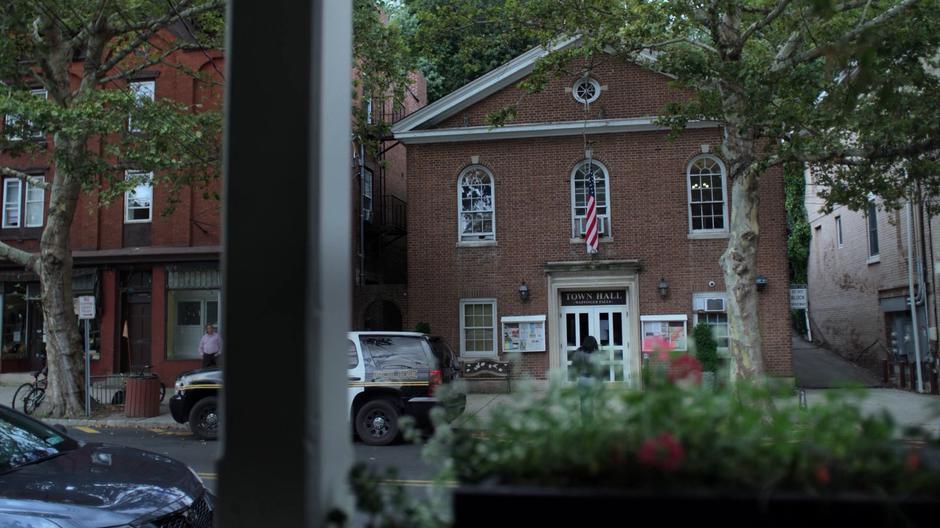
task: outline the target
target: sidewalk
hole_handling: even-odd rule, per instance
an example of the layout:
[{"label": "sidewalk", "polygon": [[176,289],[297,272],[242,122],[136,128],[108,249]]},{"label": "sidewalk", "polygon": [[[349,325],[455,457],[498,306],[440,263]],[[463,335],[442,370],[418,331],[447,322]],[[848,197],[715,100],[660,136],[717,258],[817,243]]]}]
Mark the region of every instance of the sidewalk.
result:
[{"label": "sidewalk", "polygon": [[[59,424],[69,427],[135,428],[180,431],[189,431],[188,425],[177,423],[170,414],[168,405],[163,402],[160,406],[160,415],[149,418],[129,418],[121,411],[99,413],[87,418],[67,419],[42,419],[43,422],[50,424]],[[10,406],[15,392],[21,383],[0,385],[0,404]],[[33,381],[31,376],[24,381]],[[4,379],[5,384],[8,379]]]}]

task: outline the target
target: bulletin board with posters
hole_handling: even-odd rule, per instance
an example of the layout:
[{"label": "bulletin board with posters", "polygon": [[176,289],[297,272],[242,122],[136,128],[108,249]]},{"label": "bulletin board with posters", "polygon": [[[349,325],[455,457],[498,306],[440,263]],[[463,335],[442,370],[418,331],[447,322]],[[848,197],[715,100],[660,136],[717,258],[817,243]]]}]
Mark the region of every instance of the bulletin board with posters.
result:
[{"label": "bulletin board with posters", "polygon": [[670,344],[674,351],[688,351],[687,314],[676,314],[674,315],[651,315],[641,316],[642,352],[654,352],[653,343],[661,339]]},{"label": "bulletin board with posters", "polygon": [[501,318],[502,330],[502,347],[504,352],[546,352],[546,317],[542,315],[534,316],[509,316]]}]

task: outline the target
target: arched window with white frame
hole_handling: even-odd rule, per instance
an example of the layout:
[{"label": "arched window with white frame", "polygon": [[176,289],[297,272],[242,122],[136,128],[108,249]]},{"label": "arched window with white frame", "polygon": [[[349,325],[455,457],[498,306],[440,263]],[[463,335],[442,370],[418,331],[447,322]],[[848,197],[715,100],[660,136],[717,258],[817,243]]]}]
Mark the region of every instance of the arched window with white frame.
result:
[{"label": "arched window with white frame", "polygon": [[588,196],[588,178],[592,173],[594,177],[596,212],[600,237],[610,237],[610,214],[608,180],[609,173],[604,165],[595,160],[583,160],[574,167],[571,177],[572,233],[572,238],[581,238],[585,236],[587,224],[586,220]]},{"label": "arched window with white frame", "polygon": [[728,231],[728,215],[727,184],[726,171],[724,165],[717,157],[709,155],[702,155],[693,159],[687,169],[689,214],[689,228],[691,234],[724,233]]},{"label": "arched window with white frame", "polygon": [[459,237],[460,242],[487,241],[495,240],[495,197],[494,179],[492,173],[484,167],[479,165],[473,165],[463,170],[458,179],[458,215]]}]

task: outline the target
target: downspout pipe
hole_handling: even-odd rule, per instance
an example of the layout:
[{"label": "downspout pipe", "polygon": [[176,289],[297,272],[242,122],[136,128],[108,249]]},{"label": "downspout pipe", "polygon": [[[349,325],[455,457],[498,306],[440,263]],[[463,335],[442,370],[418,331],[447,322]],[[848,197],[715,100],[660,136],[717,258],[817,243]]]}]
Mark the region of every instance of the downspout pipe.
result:
[{"label": "downspout pipe", "polygon": [[907,204],[908,216],[907,234],[908,242],[909,292],[910,302],[910,306],[912,321],[912,329],[915,354],[917,385],[917,393],[923,393],[923,385],[921,361],[919,331],[917,313],[917,307],[914,289],[914,266],[913,229],[914,217],[912,204],[909,200]]}]

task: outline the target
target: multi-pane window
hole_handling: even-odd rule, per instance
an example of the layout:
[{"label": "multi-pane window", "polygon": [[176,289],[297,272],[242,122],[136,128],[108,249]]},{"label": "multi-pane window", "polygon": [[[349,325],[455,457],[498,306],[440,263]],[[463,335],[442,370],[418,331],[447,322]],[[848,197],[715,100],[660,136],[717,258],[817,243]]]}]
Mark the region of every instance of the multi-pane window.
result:
[{"label": "multi-pane window", "polygon": [[3,184],[3,213],[2,228],[11,228],[28,227],[28,228],[41,227],[44,222],[44,207],[45,193],[43,188],[30,182],[25,183],[25,207],[23,207],[24,197],[24,182],[18,179],[6,179]]},{"label": "multi-pane window", "polygon": [[697,314],[697,323],[705,322],[711,327],[713,336],[717,344],[718,348],[727,350],[729,345],[728,330],[728,318],[727,313],[721,312],[712,312],[710,313],[701,313]]},{"label": "multi-pane window", "polygon": [[[13,115],[5,115],[5,127],[8,131],[13,127],[17,127],[20,117]],[[48,91],[44,88],[37,88],[30,90],[32,95],[46,99],[48,98]],[[40,139],[44,137],[44,132],[40,130],[34,130],[31,137],[35,139]],[[11,131],[6,133],[11,140],[19,140],[23,138]],[[33,127],[33,122],[29,120],[26,121],[27,128],[32,129]]]},{"label": "multi-pane window", "polygon": [[152,173],[139,171],[126,171],[125,180],[134,181],[135,185],[132,189],[127,190],[125,194],[125,223],[133,223],[150,222],[152,218],[153,192],[152,183]]},{"label": "multi-pane window", "polygon": [[461,355],[474,356],[496,356],[496,300],[462,300],[460,306]]},{"label": "multi-pane window", "polygon": [[[145,81],[136,81],[129,83],[129,88],[137,100],[139,106],[141,106],[147,102],[151,102],[155,100],[155,81],[151,80]],[[132,117],[128,117],[128,129],[132,132],[139,132],[140,130],[132,124]]]},{"label": "multi-pane window", "polygon": [[868,205],[867,216],[869,251],[869,257],[872,258],[879,256],[878,230],[877,219],[877,208],[874,201],[870,201]]},{"label": "multi-pane window", "polygon": [[598,99],[601,91],[601,88],[599,84],[595,79],[588,77],[583,77],[576,82],[572,88],[572,94],[575,100],[580,103],[591,103]]},{"label": "multi-pane window", "polygon": [[458,180],[458,201],[460,241],[495,240],[494,191],[494,182],[492,174],[485,168],[477,165],[469,167],[462,172]]},{"label": "multi-pane window", "polygon": [[726,181],[724,167],[718,159],[712,156],[701,156],[692,161],[688,168],[689,194],[690,229],[692,233],[703,232],[722,232],[727,230],[727,208]]},{"label": "multi-pane window", "polygon": [[573,171],[571,179],[572,207],[572,237],[577,238],[585,236],[587,225],[586,219],[588,199],[588,177],[593,174],[594,179],[596,212],[599,234],[602,238],[610,235],[608,179],[608,173],[605,167],[598,162],[593,160],[580,162]]}]

